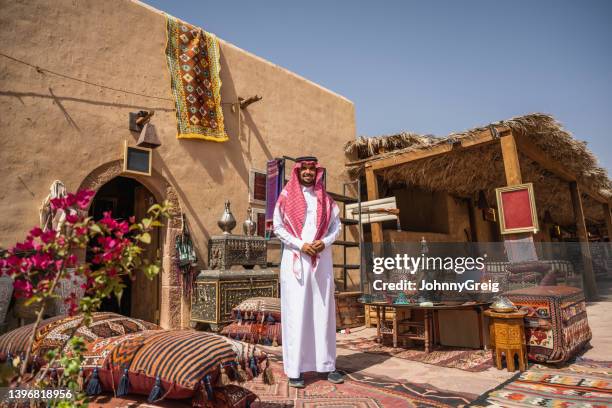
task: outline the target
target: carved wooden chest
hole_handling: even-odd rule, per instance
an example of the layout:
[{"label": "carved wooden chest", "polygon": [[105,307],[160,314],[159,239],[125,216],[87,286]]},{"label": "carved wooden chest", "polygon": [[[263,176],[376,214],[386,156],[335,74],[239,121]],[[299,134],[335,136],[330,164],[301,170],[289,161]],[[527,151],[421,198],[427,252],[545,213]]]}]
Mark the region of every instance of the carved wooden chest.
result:
[{"label": "carved wooden chest", "polygon": [[194,326],[198,324],[208,324],[212,330],[218,331],[226,324],[231,323],[231,310],[245,299],[253,297],[279,297],[279,273],[277,269],[256,269],[252,270],[202,270],[196,279],[192,296],[191,321]]},{"label": "carved wooden chest", "polygon": [[209,260],[208,267],[211,269],[228,269],[235,265],[239,265],[249,269],[257,265],[263,268],[267,267],[267,248],[265,238],[257,236],[245,236],[241,235],[223,234],[225,235],[214,236],[209,239],[208,245]]}]

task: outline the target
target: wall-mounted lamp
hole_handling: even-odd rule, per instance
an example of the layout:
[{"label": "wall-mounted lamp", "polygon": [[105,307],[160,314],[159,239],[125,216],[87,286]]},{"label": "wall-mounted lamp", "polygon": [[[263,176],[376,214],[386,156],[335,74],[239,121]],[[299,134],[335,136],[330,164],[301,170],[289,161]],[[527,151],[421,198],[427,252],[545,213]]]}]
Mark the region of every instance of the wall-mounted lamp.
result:
[{"label": "wall-mounted lamp", "polygon": [[138,132],[142,131],[145,124],[149,122],[151,118],[154,114],[154,111],[146,111],[142,110],[137,112],[129,112],[129,128],[131,131]]},{"label": "wall-mounted lamp", "polygon": [[143,127],[138,140],[135,146],[154,149],[162,145],[157,135],[156,129],[154,125],[150,123],[146,123]]},{"label": "wall-mounted lamp", "polygon": [[154,125],[150,123],[151,119],[154,114],[154,111],[138,111],[138,112],[129,112],[129,127],[131,131],[140,132],[140,135],[136,144],[136,146],[146,148],[154,149],[160,146],[161,144]]}]

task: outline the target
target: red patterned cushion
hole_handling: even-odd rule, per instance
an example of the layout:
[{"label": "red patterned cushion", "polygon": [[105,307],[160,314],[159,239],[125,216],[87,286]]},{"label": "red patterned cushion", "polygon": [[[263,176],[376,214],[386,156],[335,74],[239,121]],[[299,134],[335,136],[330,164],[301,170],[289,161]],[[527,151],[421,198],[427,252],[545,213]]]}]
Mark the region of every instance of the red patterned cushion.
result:
[{"label": "red patterned cushion", "polygon": [[[32,323],[13,330],[0,336],[0,359],[5,360],[8,353],[14,356],[16,355],[25,354],[28,342],[32,333],[34,327],[34,323]],[[64,318],[64,316],[57,316],[41,321],[38,331],[39,333],[44,330],[46,326],[56,321]]]},{"label": "red patterned cushion", "polygon": [[44,329],[38,331],[34,345],[33,352],[42,356],[48,351],[58,347],[65,343],[72,336],[78,336],[84,339],[86,343],[90,343],[98,339],[103,339],[148,330],[157,330],[161,329],[159,326],[145,321],[113,313],[103,312],[92,313],[92,323],[88,326],[83,325],[83,315],[78,315],[57,320],[45,326]]},{"label": "red patterned cushion", "polygon": [[280,345],[282,341],[282,323],[261,323],[246,321],[242,322],[234,322],[222,329],[221,334],[225,335],[231,338],[238,340],[255,344],[274,345]]},{"label": "red patterned cushion", "polygon": [[281,322],[281,311],[280,298],[266,297],[253,297],[242,302],[232,310],[232,318],[235,320],[251,320],[261,322],[267,321],[272,322]]}]

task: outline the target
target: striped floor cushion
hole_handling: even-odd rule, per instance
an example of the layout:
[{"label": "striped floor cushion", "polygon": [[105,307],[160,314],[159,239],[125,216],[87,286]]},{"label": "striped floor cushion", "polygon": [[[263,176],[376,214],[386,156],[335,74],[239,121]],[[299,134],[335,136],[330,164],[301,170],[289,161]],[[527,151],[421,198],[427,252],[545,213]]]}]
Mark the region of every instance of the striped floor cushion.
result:
[{"label": "striped floor cushion", "polygon": [[241,321],[248,320],[261,322],[265,321],[272,322],[281,322],[281,311],[280,298],[266,297],[255,297],[247,299],[242,302],[232,310],[232,318],[237,321]]},{"label": "striped floor cushion", "polygon": [[226,326],[222,329],[221,334],[225,335],[233,339],[249,343],[276,346],[282,344],[282,325],[280,322],[274,323],[262,323],[247,321],[243,321],[241,322],[234,322]]},{"label": "striped floor cushion", "polygon": [[[128,369],[129,393],[151,395],[157,384],[161,389],[154,400],[165,398],[172,399],[192,398],[205,393],[208,399],[207,387],[210,393],[215,387],[228,385],[230,381],[243,381],[263,372],[267,363],[265,353],[255,350],[254,345],[242,344],[217,334],[188,330],[165,330],[146,332],[133,336],[118,344],[106,359],[103,368],[112,372],[112,384],[104,384],[105,388],[118,389],[123,369]],[[246,376],[240,377],[240,371]]]}]

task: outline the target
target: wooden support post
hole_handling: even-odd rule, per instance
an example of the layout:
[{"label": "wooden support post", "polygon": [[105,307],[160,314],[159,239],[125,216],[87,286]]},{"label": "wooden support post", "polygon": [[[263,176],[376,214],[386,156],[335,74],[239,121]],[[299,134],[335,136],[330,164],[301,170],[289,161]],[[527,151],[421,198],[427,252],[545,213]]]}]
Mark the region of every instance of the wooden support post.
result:
[{"label": "wooden support post", "polygon": [[501,147],[507,184],[509,186],[520,184],[522,183],[522,179],[519,159],[517,147],[514,136],[511,132],[507,135],[500,138]]},{"label": "wooden support post", "polygon": [[603,203],[605,204],[602,204],[604,216],[605,223],[606,225],[608,238],[610,242],[610,245],[612,245],[612,216],[610,208],[610,205],[607,203]]},{"label": "wooden support post", "polygon": [[588,234],[584,217],[581,194],[580,189],[577,183],[574,181],[569,183],[572,203],[578,238],[580,243],[583,265],[583,280],[586,299],[591,301],[597,299],[597,291],[588,239]]},{"label": "wooden support post", "polygon": [[[369,201],[379,199],[379,195],[378,182],[375,171],[372,168],[368,167],[366,169],[366,178],[368,199]],[[379,222],[371,223],[372,243],[379,243],[383,242],[383,235],[382,224]]]},{"label": "wooden support post", "polygon": [[477,209],[475,208],[474,201],[471,197],[467,200],[468,210],[468,216],[470,228],[470,238],[471,242],[479,242],[478,236],[477,225],[476,221],[477,215]]},{"label": "wooden support post", "polygon": [[[522,184],[522,177],[516,141],[511,131],[505,136],[501,136],[500,141],[506,179],[507,186]],[[502,235],[502,239],[516,239],[525,238],[534,235],[527,231],[526,233],[508,234]]]}]

